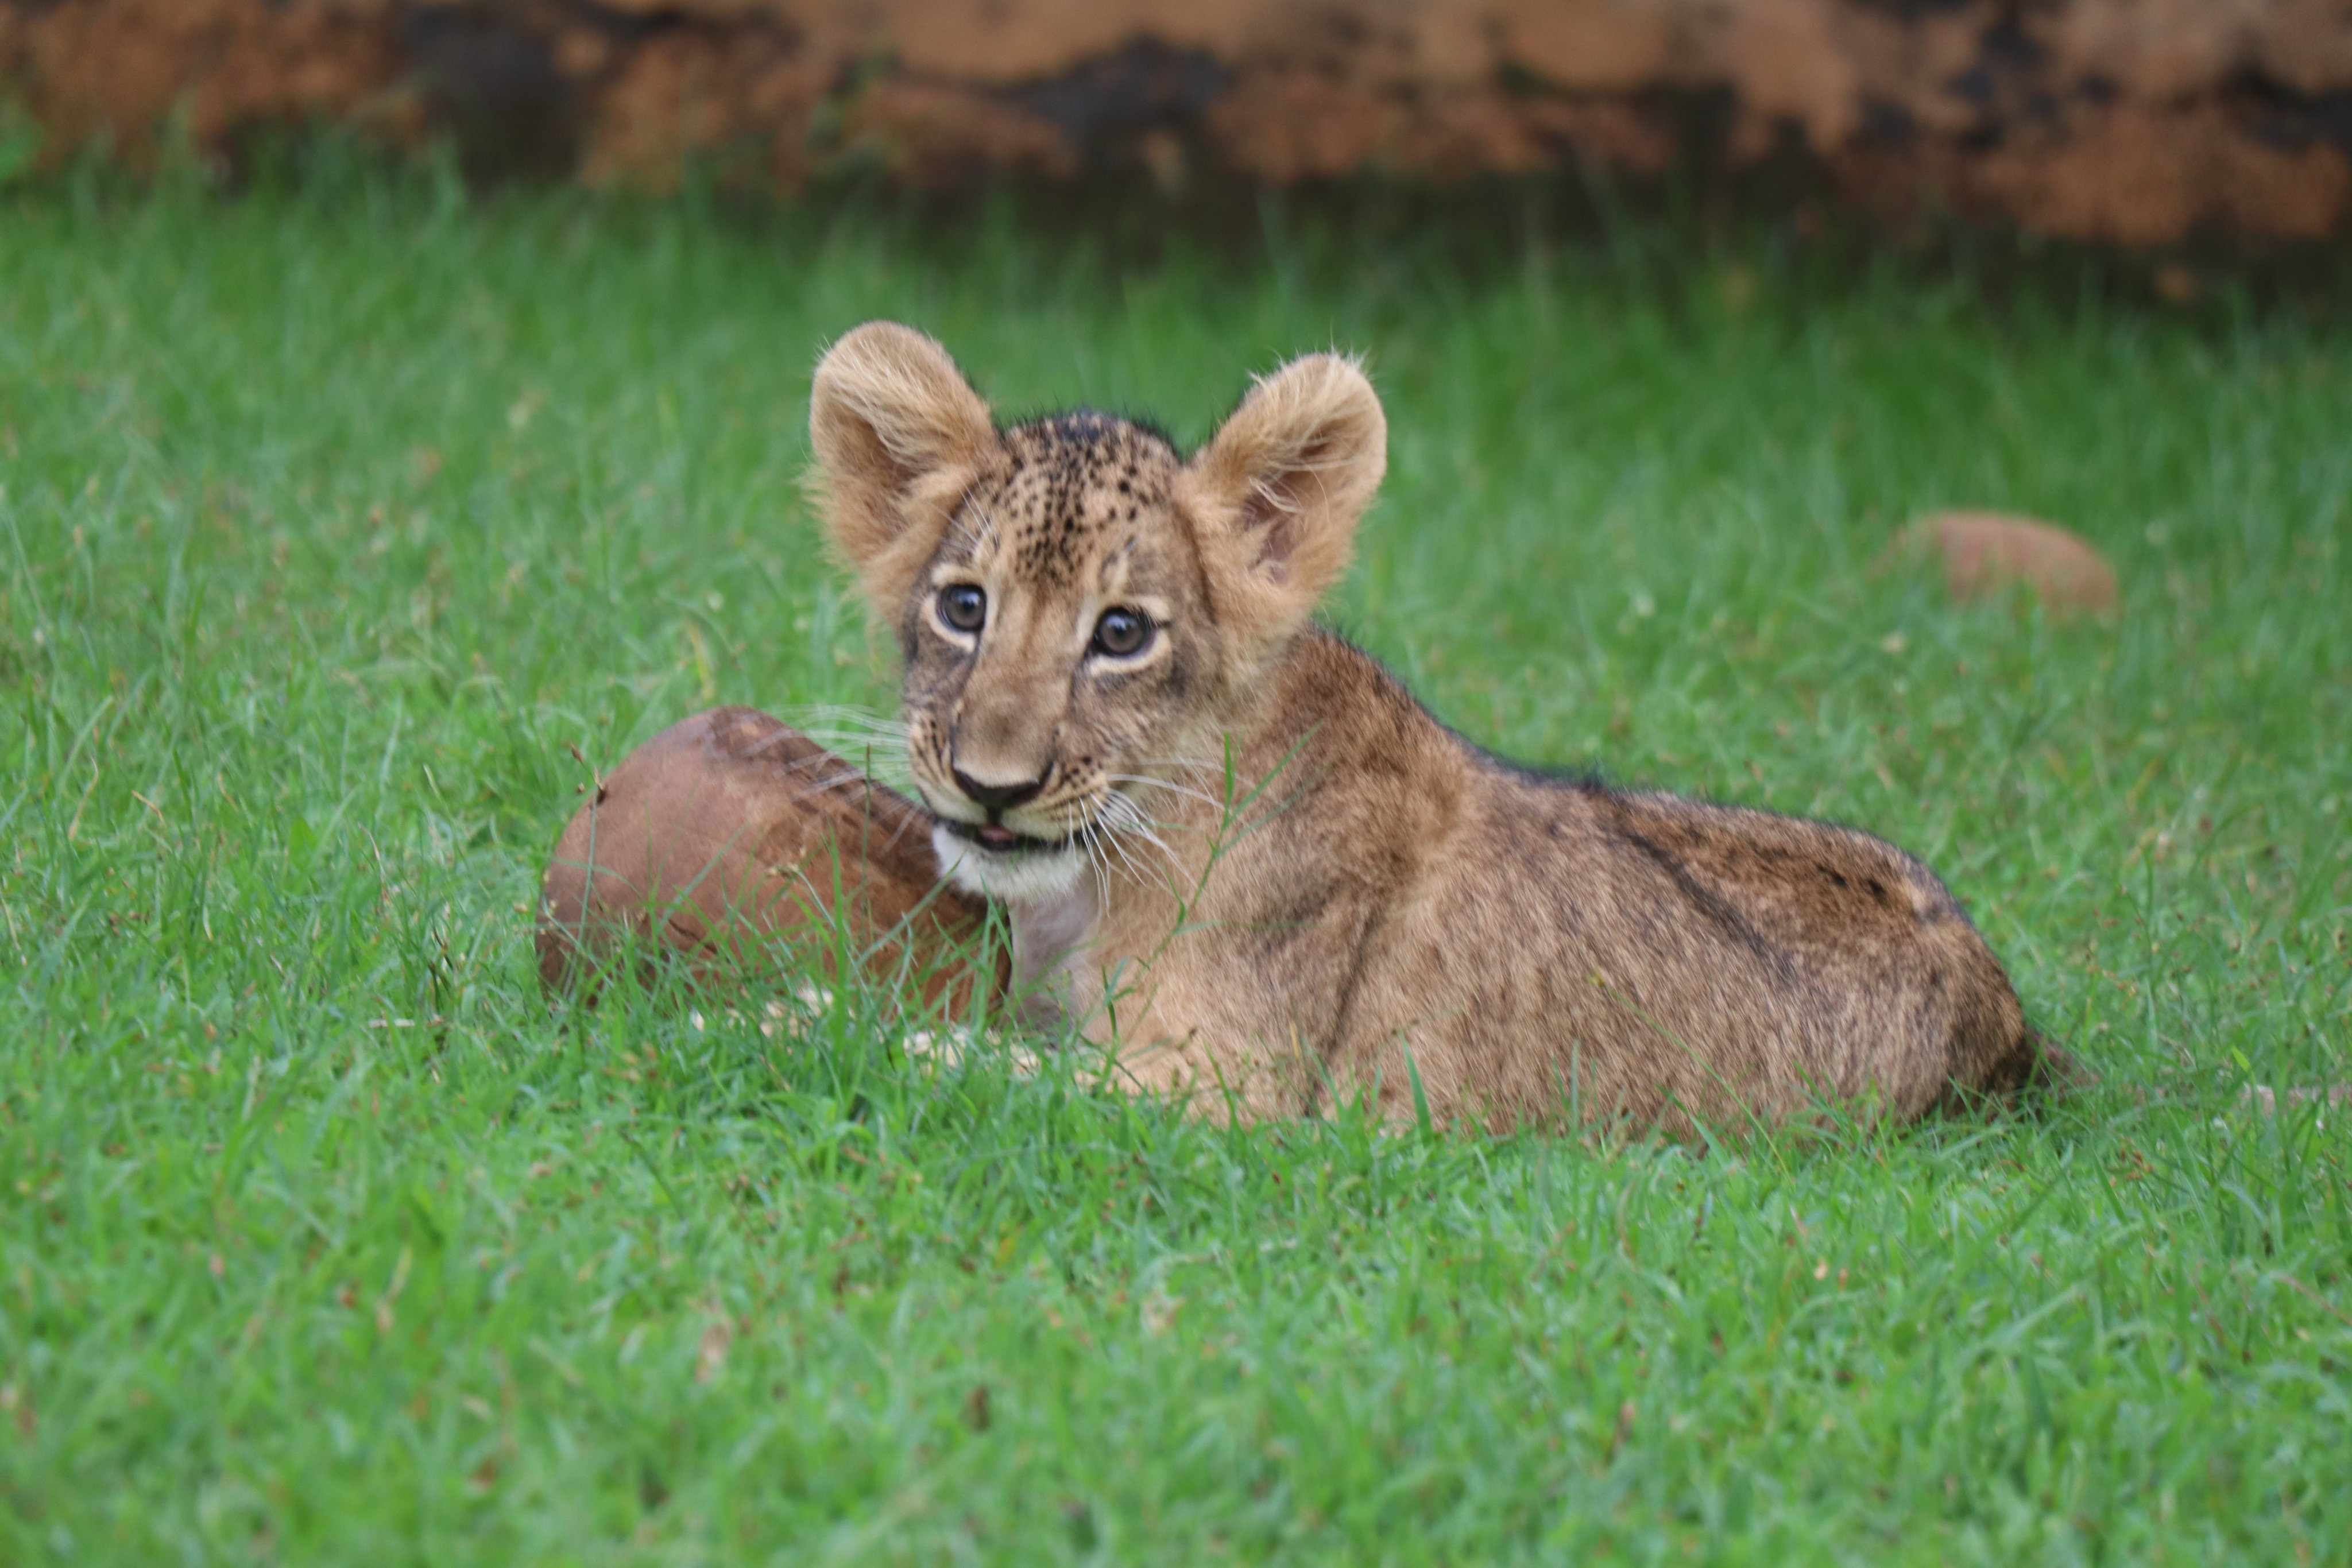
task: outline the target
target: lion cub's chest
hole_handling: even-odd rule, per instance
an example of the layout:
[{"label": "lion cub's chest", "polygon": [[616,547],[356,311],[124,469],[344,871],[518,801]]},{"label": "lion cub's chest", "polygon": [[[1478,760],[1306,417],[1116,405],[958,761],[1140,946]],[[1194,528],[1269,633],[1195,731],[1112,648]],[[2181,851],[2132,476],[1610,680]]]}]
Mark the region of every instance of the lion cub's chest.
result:
[{"label": "lion cub's chest", "polygon": [[1007,904],[1013,943],[1014,995],[1024,1020],[1034,1027],[1051,1030],[1086,1019],[1098,1009],[1104,987],[1089,957],[1097,946],[1104,912],[1098,883],[1086,877],[1065,891]]}]

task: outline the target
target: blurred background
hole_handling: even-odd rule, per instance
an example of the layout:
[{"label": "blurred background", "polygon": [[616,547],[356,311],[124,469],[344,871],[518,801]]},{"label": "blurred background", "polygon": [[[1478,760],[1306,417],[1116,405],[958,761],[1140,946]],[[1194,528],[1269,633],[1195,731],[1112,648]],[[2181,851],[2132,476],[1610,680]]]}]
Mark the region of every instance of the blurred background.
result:
[{"label": "blurred background", "polygon": [[947,191],[1006,172],[1076,188],[1108,182],[1182,196],[1206,186],[1280,186],[1372,174],[1445,181],[1559,172],[1587,191],[1693,174],[1700,190],[1754,186],[1803,225],[1843,207],[1895,230],[1948,214],[2051,235],[2139,246],[2319,240],[2342,233],[2352,198],[2352,5],[2341,0],[0,0],[0,179],[101,150],[134,164],[184,151],[232,175],[285,130],[330,121],[373,142],[453,147],[470,180],[560,177],[660,192],[694,179],[786,192],[845,174]]}]

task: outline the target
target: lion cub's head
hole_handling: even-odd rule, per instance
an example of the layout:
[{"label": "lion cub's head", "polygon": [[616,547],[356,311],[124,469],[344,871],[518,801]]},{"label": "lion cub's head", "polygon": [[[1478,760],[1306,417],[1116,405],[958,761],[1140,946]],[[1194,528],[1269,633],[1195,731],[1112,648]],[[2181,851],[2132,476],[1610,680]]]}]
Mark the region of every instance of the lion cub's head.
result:
[{"label": "lion cub's head", "polygon": [[1002,430],[938,343],[902,325],[874,321],[845,336],[815,371],[810,418],[831,535],[877,607],[897,628],[907,662],[903,695],[913,777],[941,825],[936,836],[943,865],[962,884],[1002,898],[1038,897],[1070,884],[1087,863],[1087,844],[1145,820],[1134,796],[1218,756],[1218,729],[1344,568],[1355,526],[1385,469],[1385,420],[1370,383],[1349,361],[1312,354],[1260,381],[1205,447],[1186,460],[1159,433],[1118,418],[1081,412]]}]

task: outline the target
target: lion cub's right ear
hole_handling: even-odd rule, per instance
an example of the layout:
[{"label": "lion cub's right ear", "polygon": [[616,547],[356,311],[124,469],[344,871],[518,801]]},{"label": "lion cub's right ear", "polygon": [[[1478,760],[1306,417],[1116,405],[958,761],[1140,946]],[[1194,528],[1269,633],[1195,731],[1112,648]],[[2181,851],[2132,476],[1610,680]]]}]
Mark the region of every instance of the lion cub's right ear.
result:
[{"label": "lion cub's right ear", "polygon": [[812,391],[810,421],[828,533],[876,606],[893,617],[941,538],[953,508],[972,482],[996,436],[990,413],[939,342],[895,321],[873,321],[856,328],[834,345],[817,366]]}]

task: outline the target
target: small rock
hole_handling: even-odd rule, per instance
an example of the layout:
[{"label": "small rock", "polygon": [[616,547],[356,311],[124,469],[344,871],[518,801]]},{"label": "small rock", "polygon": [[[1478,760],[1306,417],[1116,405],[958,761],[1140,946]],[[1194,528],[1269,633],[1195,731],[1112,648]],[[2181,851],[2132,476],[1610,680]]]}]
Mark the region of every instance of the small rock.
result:
[{"label": "small rock", "polygon": [[[2286,1090],[2283,1097],[2290,1108],[2318,1101],[2331,1107],[2352,1105],[2352,1083],[2339,1083],[2318,1087],[2296,1087]],[[2250,1083],[2242,1092],[2241,1103],[2266,1116],[2275,1116],[2282,1095],[2269,1085]]]},{"label": "small rock", "polygon": [[2070,530],[2028,518],[1990,512],[1959,511],[1932,515],[1910,526],[1903,538],[1916,551],[1932,550],[1941,561],[1948,591],[1955,599],[1967,600],[1995,593],[2014,582],[2029,585],[2052,612],[2107,612],[2116,601],[2116,580],[2111,568],[2088,543]]}]

